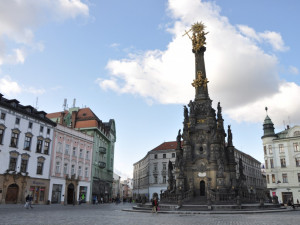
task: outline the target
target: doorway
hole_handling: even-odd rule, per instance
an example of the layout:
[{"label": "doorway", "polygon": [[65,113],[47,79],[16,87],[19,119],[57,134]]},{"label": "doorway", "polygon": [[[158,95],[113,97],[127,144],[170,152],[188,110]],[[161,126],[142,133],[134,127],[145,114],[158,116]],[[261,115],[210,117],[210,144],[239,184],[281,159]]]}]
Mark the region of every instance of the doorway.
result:
[{"label": "doorway", "polygon": [[200,181],[200,196],[205,196],[205,183],[202,179],[202,181]]},{"label": "doorway", "polygon": [[70,204],[75,204],[75,193],[74,186],[72,183],[68,185],[67,198],[67,203]]},{"label": "doorway", "polygon": [[17,184],[12,184],[8,186],[6,194],[5,202],[8,203],[17,203],[18,195],[19,188]]}]

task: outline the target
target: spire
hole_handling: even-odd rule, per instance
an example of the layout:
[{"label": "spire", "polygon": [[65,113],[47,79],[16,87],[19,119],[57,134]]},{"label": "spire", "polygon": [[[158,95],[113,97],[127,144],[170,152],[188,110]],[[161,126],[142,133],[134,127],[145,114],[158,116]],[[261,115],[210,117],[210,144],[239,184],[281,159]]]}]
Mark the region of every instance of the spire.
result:
[{"label": "spire", "polygon": [[268,109],[269,108],[265,107],[266,113],[266,117],[263,124],[264,136],[263,134],[262,138],[276,136],[274,130],[274,125],[272,121],[268,115]]},{"label": "spire", "polygon": [[[195,87],[195,99],[209,99],[207,85],[208,81],[209,82],[206,77],[205,65],[204,60],[204,52],[206,51],[206,47],[204,46],[206,43],[206,39],[205,35],[208,34],[204,32],[205,26],[201,21],[200,23],[196,22],[198,23],[193,24],[190,30],[186,31],[184,35],[188,35],[189,37],[192,41],[193,48],[192,50],[194,54],[195,52],[195,78],[193,81],[192,86]],[[192,32],[192,36],[189,35],[189,32]]]}]

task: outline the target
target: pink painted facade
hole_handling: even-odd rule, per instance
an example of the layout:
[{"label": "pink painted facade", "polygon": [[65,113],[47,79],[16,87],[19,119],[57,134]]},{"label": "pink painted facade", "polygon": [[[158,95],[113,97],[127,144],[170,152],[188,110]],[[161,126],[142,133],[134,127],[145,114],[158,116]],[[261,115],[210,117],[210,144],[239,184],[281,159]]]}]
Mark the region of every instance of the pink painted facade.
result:
[{"label": "pink painted facade", "polygon": [[93,145],[93,137],[71,128],[58,124],[54,131],[52,154],[51,154],[50,177],[50,184],[49,199],[52,203],[75,204],[79,199],[83,199],[83,202],[89,203],[90,196],[91,169]]}]

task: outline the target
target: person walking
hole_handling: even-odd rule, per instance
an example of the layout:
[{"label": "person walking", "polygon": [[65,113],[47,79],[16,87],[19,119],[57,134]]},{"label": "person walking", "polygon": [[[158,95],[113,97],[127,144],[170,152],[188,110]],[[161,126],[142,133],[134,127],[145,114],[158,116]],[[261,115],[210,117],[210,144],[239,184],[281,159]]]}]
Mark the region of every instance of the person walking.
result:
[{"label": "person walking", "polygon": [[29,206],[27,207],[30,207],[32,209],[33,208],[32,205],[33,198],[31,194],[29,197]]},{"label": "person walking", "polygon": [[157,213],[158,205],[158,201],[156,197],[152,200],[152,213]]},{"label": "person walking", "polygon": [[29,198],[30,198],[29,194],[28,194],[25,199],[26,203],[25,201],[25,206],[23,206],[27,209],[29,209]]}]

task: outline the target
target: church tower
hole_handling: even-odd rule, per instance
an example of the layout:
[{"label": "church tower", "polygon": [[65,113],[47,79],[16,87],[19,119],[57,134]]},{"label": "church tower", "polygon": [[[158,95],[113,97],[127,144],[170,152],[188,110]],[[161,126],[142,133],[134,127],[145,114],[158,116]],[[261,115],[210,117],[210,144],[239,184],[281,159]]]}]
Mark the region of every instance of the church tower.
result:
[{"label": "church tower", "polygon": [[[234,147],[232,141],[232,135],[230,126],[228,126],[228,135],[225,133],[222,114],[222,109],[219,101],[217,108],[217,113],[212,107],[212,101],[209,97],[208,86],[209,82],[206,75],[204,58],[206,39],[204,31],[205,27],[203,23],[195,23],[190,30],[185,33],[192,40],[192,51],[195,55],[195,78],[192,83],[195,90],[195,98],[189,102],[188,106],[184,106],[184,112],[183,131],[182,135],[183,143],[181,147],[181,135],[180,130],[177,137],[177,153],[174,172],[176,180],[176,187],[177,193],[181,192],[190,193],[200,201],[216,201],[220,198],[228,196],[233,190],[236,185],[236,174],[234,154]],[[225,139],[227,137],[227,144]]]}]

